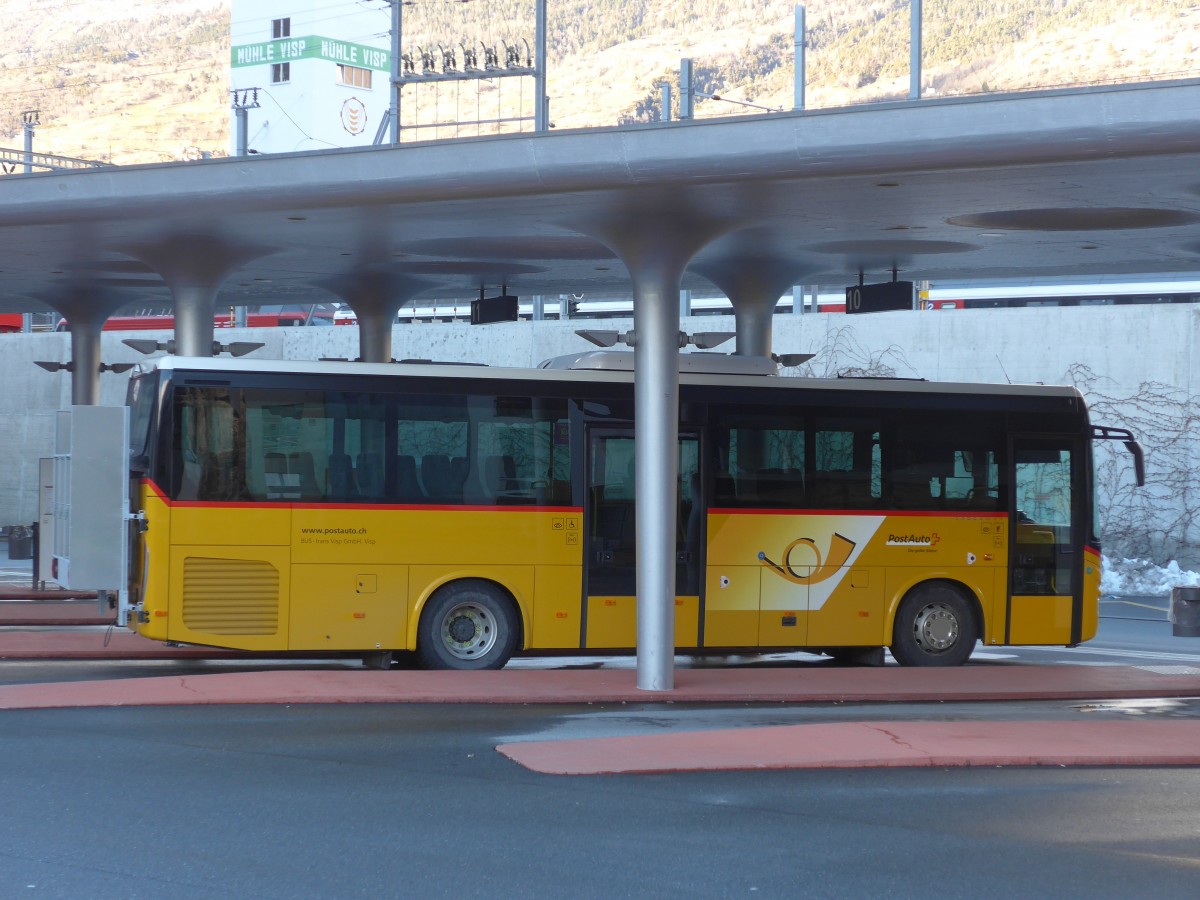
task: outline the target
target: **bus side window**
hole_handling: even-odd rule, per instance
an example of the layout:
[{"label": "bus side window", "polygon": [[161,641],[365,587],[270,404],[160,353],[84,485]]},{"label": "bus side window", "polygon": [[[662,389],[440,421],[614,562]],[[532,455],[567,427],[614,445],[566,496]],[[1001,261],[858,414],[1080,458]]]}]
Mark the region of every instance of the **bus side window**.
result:
[{"label": "bus side window", "polygon": [[176,431],[174,469],[175,500],[229,501],[245,499],[244,449],[245,445],[244,418],[235,407],[235,398],[228,390],[203,387],[179,387],[176,392]]},{"label": "bus side window", "polygon": [[947,480],[953,477],[955,472],[955,451],[949,446],[926,443],[903,443],[894,447],[890,455],[893,461],[891,472],[891,494],[894,505],[899,509],[927,510],[945,508],[947,496]]},{"label": "bus side window", "polygon": [[717,408],[713,419],[727,424],[716,429],[713,435],[715,465],[713,505],[717,507],[743,508],[759,506],[774,508],[804,508],[809,500],[806,482],[806,433],[801,420],[781,421],[779,412],[774,409],[753,410]]},{"label": "bus side window", "polygon": [[425,501],[425,496],[418,479],[416,461],[412,455],[403,454],[396,457],[396,490],[394,499],[402,503],[418,503]]},{"label": "bus side window", "polygon": [[470,401],[473,466],[468,473],[465,492],[468,502],[503,505],[541,505],[570,501],[569,431],[566,426],[566,403],[558,398],[501,396],[473,396]]},{"label": "bus side window", "polygon": [[878,506],[882,493],[882,473],[880,439],[880,427],[877,421],[866,419],[828,419],[818,421],[814,436],[814,466],[812,504],[821,509],[862,509]]},{"label": "bus side window", "polygon": [[[457,505],[464,503],[464,482],[470,471],[469,426],[466,397],[431,395],[405,395],[398,398],[395,428],[396,454],[392,459],[395,470],[387,481],[389,491],[394,490],[400,502]],[[412,458],[412,470],[403,460]]]}]

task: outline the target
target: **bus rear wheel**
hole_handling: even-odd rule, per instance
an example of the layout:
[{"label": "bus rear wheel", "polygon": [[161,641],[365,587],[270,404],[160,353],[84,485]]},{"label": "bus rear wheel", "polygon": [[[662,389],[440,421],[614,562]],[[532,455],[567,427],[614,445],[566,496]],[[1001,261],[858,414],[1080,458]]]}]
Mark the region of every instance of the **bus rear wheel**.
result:
[{"label": "bus rear wheel", "polygon": [[422,614],[418,630],[417,655],[421,666],[430,669],[482,670],[502,668],[512,656],[517,642],[517,618],[512,600],[496,585],[480,580],[464,580],[441,588],[431,599]]},{"label": "bus rear wheel", "polygon": [[930,583],[914,589],[901,602],[895,618],[891,654],[901,666],[945,667],[962,665],[971,656],[978,633],[978,626],[969,603],[957,589],[946,583]]}]

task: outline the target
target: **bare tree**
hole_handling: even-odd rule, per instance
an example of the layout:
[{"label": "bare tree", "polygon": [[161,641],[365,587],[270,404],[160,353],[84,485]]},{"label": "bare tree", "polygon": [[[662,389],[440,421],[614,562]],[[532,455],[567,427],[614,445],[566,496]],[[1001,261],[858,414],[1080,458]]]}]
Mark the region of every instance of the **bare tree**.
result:
[{"label": "bare tree", "polygon": [[1128,454],[1119,443],[1097,442],[1095,457],[1096,492],[1102,538],[1109,555],[1148,559],[1162,566],[1174,558],[1188,567],[1200,562],[1200,402],[1181,388],[1159,382],[1144,382],[1131,391],[1098,374],[1082,362],[1069,366],[1066,378],[1086,396],[1094,423],[1131,429],[1146,451],[1146,486],[1136,487]]}]

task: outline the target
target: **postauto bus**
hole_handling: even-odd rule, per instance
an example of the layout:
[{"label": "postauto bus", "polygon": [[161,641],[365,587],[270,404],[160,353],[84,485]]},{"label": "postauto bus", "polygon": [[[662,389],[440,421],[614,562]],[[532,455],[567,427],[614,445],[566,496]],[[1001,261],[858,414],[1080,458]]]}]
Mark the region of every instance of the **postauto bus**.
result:
[{"label": "postauto bus", "polygon": [[[463,365],[258,361],[162,357],[140,364],[129,385],[133,509],[142,513],[129,552],[128,608],[131,628],[151,639],[252,651],[344,654],[380,666],[410,650],[424,667],[501,668],[513,654],[631,650],[636,641],[633,380],[627,355],[602,350],[527,371]],[[1082,396],[1070,387],[780,377],[769,360],[681,354],[678,460],[675,642],[681,654],[804,648],[846,658],[885,645],[903,666],[950,666],[964,663],[976,644],[1076,645],[1097,631],[1101,552],[1093,523],[1092,442],[1116,437],[1141,454],[1129,431],[1091,426]]]}]

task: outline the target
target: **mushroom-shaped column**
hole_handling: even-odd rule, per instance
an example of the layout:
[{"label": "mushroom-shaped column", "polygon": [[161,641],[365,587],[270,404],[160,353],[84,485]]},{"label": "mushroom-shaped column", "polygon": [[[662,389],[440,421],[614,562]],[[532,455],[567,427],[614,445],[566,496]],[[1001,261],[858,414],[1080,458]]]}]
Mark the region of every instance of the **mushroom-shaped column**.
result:
[{"label": "mushroom-shaped column", "polygon": [[670,204],[652,205],[633,203],[585,229],[616,252],[629,271],[633,284],[634,312],[634,371],[636,530],[637,660],[637,685],[640,690],[663,691],[673,690],[676,551],[677,455],[679,413],[678,352],[682,341],[679,326],[679,292],[683,272],[691,258],[707,243],[728,227],[697,212],[667,214]]},{"label": "mushroom-shaped column", "polygon": [[232,271],[249,261],[275,251],[269,248],[232,242],[208,233],[184,234],[171,234],[158,242],[141,244],[124,250],[155,269],[171,290],[174,305],[175,351],[179,356],[213,356],[215,303],[219,287]]},{"label": "mushroom-shaped column", "polygon": [[736,337],[736,355],[757,356],[770,356],[772,352],[772,315],[779,298],[811,268],[806,262],[780,248],[777,252],[771,248],[770,237],[754,229],[736,233],[715,244],[702,260],[697,260],[690,268],[712,281],[728,298],[734,308]]},{"label": "mushroom-shaped column", "polygon": [[359,333],[359,358],[365,362],[390,362],[392,358],[392,330],[399,309],[411,299],[436,286],[434,282],[419,278],[394,269],[379,267],[370,267],[362,271],[323,282],[322,286],[347,302],[356,315]]},{"label": "mushroom-shaped column", "polygon": [[122,299],[104,290],[98,290],[80,282],[70,285],[64,292],[43,301],[66,317],[70,330],[70,343],[71,401],[73,405],[97,405],[100,399],[101,339],[103,324],[128,298]]}]

